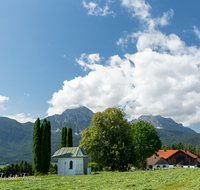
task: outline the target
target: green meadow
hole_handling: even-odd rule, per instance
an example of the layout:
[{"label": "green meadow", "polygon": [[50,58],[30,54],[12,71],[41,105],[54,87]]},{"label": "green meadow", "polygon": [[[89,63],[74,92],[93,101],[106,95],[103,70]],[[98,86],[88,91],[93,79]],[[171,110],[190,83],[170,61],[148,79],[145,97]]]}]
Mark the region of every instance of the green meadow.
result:
[{"label": "green meadow", "polygon": [[143,189],[157,189],[161,190],[186,189],[190,190],[193,189],[200,189],[200,168],[192,169],[185,169],[167,169],[152,171],[145,171],[123,172],[104,172],[92,173],[92,175],[63,176],[56,175],[42,176],[21,178],[17,178],[17,180],[11,180],[7,181],[1,180],[0,183],[0,190],[7,189],[39,189],[56,189],[60,190],[69,189],[85,189],[83,190],[92,189],[138,189],[136,190]]}]

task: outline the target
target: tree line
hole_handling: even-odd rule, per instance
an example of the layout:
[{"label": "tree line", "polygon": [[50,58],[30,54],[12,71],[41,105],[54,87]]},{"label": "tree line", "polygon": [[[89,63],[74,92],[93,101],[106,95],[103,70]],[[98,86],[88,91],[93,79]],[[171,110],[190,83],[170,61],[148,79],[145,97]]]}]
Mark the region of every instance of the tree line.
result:
[{"label": "tree line", "polygon": [[29,163],[26,161],[21,160],[20,164],[16,163],[16,164],[13,163],[6,166],[1,169],[0,168],[0,173],[2,173],[4,174],[2,175],[7,177],[11,175],[13,176],[16,175],[20,176],[20,174],[25,173],[29,176],[34,174],[33,169],[32,163]]},{"label": "tree line", "polygon": [[91,159],[92,162],[96,162],[98,164],[102,167],[106,167],[109,166],[113,170],[122,168],[131,164],[135,166],[140,167],[144,170],[146,159],[151,156],[162,147],[161,141],[153,125],[147,122],[141,121],[136,123],[130,124],[125,118],[125,113],[121,109],[117,108],[109,108],[102,112],[98,112],[94,114],[89,128],[84,130],[82,133],[82,138],[79,145]]},{"label": "tree line", "polygon": [[[33,164],[26,161],[21,160],[20,164],[16,163],[15,164],[13,163],[6,166],[1,169],[0,168],[0,173],[4,175],[1,177],[7,177],[16,175],[19,176],[25,173],[26,176],[30,176],[34,175],[34,173]],[[52,163],[49,165],[48,172],[53,173],[57,173],[57,164],[52,164]]]},{"label": "tree line", "polygon": [[67,131],[67,127],[63,127],[61,133],[61,139],[60,148],[65,147],[73,147],[73,140],[72,129],[70,126]]},{"label": "tree line", "polygon": [[35,175],[42,174],[46,174],[48,173],[48,169],[50,165],[51,155],[51,128],[50,121],[46,121],[48,120],[44,119],[40,127],[40,119],[38,118],[35,122],[33,130],[33,144],[32,148],[33,156],[33,165],[34,173]]}]

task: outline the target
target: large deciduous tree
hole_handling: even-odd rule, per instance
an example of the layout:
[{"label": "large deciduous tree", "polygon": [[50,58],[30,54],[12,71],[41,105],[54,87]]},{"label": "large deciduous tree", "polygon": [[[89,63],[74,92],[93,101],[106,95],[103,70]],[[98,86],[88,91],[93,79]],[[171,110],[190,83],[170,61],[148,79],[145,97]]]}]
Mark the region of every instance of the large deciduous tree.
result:
[{"label": "large deciduous tree", "polygon": [[137,161],[141,163],[142,169],[144,169],[144,165],[146,161],[146,159],[156,153],[162,147],[162,143],[159,136],[157,134],[156,130],[152,124],[147,122],[141,121],[132,124],[132,129],[133,143]]},{"label": "large deciduous tree", "polygon": [[126,119],[124,119],[125,113],[121,109],[117,108],[109,108],[102,112],[98,112],[94,114],[89,128],[84,130],[82,133],[82,138],[80,142],[80,147],[84,149],[86,154],[90,156],[93,162],[96,162],[102,166],[111,166],[113,171],[116,167],[119,168],[129,163],[133,163],[134,160],[133,143],[131,132],[130,130],[131,128]]}]

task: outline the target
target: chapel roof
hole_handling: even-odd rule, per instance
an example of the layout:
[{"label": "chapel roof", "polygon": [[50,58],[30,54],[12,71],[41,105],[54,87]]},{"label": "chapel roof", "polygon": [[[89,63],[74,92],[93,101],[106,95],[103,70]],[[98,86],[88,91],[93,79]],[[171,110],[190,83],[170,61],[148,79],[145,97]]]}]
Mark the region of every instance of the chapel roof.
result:
[{"label": "chapel roof", "polygon": [[88,157],[80,147],[62,147],[62,148],[55,152],[53,156],[51,157],[54,158],[63,158],[78,157]]}]

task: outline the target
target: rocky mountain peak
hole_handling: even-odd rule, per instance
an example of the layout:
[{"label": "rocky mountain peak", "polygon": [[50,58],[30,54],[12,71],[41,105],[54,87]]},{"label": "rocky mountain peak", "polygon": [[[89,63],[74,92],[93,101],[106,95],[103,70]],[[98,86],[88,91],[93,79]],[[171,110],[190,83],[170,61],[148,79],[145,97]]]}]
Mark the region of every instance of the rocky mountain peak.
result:
[{"label": "rocky mountain peak", "polygon": [[154,125],[155,128],[160,129],[170,130],[174,131],[178,131],[192,133],[196,133],[195,131],[187,127],[185,127],[181,124],[180,123],[176,123],[173,119],[169,118],[165,118],[159,115],[155,116],[149,115],[143,115],[141,116],[137,119],[132,120],[131,123],[134,123],[142,120],[146,122],[148,122]]}]

